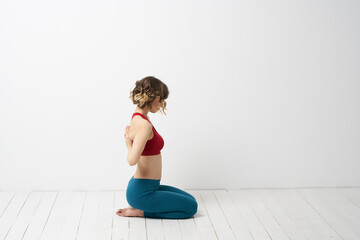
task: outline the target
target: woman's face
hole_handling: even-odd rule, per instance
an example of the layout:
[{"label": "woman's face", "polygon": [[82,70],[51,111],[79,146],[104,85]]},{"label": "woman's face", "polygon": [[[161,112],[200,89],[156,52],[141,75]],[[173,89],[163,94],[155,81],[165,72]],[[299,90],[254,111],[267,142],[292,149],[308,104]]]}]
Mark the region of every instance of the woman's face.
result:
[{"label": "woman's face", "polygon": [[149,110],[153,113],[157,112],[160,108],[161,104],[160,100],[160,96],[157,96],[154,101],[153,101],[151,110]]}]

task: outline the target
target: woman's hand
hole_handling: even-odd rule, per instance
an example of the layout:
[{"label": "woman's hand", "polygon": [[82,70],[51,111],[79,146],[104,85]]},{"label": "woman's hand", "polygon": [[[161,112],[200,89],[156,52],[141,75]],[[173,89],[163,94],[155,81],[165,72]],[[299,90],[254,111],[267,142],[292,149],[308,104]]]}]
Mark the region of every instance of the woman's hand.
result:
[{"label": "woman's hand", "polygon": [[127,147],[132,146],[132,141],[129,136],[130,128],[130,127],[128,124],[125,128],[125,132],[124,136],[126,144]]}]

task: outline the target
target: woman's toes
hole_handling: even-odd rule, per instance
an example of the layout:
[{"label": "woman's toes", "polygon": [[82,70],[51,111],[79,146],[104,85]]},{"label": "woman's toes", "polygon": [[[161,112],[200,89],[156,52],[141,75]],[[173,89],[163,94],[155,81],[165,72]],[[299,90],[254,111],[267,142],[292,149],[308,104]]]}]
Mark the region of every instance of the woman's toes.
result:
[{"label": "woman's toes", "polygon": [[119,215],[123,213],[124,209],[120,209],[115,213]]}]

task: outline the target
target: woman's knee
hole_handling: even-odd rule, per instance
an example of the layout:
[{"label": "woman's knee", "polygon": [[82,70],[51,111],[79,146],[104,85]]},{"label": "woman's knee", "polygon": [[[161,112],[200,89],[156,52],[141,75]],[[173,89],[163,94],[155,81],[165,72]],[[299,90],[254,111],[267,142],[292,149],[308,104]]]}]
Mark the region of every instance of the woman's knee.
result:
[{"label": "woman's knee", "polygon": [[197,213],[198,208],[198,204],[196,200],[195,199],[192,203],[191,210],[189,212],[189,217],[191,217]]},{"label": "woman's knee", "polygon": [[139,200],[135,198],[136,194],[132,192],[128,191],[126,193],[126,199],[129,205],[132,207],[139,209],[140,205],[139,207],[139,203],[140,201]]},{"label": "woman's knee", "polygon": [[190,197],[194,199],[196,202],[196,198],[189,193],[188,193]]}]

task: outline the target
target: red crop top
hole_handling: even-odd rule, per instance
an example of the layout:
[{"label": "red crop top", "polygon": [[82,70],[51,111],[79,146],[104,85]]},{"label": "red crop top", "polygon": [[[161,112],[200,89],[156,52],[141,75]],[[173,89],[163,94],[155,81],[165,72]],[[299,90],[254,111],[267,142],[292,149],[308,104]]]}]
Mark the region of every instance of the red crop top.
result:
[{"label": "red crop top", "polygon": [[[157,155],[160,154],[160,150],[163,148],[164,144],[164,140],[156,130],[153,125],[152,126],[152,127],[154,135],[152,139],[148,140],[142,153],[141,156]],[[135,115],[140,115],[140,116],[148,121],[152,124],[152,123],[142,114],[137,112],[132,115],[132,119]],[[133,140],[132,141],[133,143]]]}]

